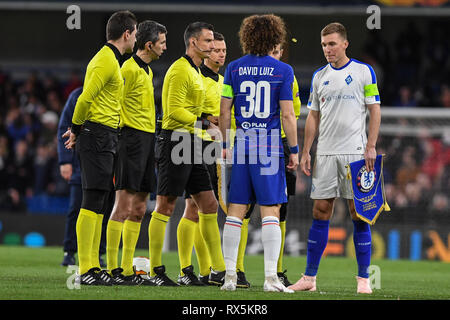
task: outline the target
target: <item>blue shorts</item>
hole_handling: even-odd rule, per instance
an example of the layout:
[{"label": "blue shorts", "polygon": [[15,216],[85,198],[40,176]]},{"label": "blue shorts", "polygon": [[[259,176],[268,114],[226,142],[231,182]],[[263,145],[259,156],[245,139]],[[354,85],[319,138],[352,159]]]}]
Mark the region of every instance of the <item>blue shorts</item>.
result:
[{"label": "blue shorts", "polygon": [[285,172],[285,166],[283,157],[277,157],[269,158],[271,162],[267,164],[263,164],[258,161],[254,164],[249,164],[249,157],[245,156],[245,163],[241,164],[234,161],[232,168],[229,195],[229,203],[244,204],[256,203],[260,205],[273,205],[287,203],[287,192]]}]

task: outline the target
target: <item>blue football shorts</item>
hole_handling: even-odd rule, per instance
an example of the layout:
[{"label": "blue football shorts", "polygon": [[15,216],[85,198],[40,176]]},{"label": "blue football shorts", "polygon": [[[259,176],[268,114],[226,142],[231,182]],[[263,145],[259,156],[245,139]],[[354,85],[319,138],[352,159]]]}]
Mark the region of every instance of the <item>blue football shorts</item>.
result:
[{"label": "blue football shorts", "polygon": [[273,205],[287,203],[287,193],[284,157],[270,157],[268,163],[264,164],[258,159],[250,163],[248,154],[243,161],[239,161],[235,158],[232,166],[231,175],[229,195],[229,203],[244,204],[256,203],[260,205]]}]

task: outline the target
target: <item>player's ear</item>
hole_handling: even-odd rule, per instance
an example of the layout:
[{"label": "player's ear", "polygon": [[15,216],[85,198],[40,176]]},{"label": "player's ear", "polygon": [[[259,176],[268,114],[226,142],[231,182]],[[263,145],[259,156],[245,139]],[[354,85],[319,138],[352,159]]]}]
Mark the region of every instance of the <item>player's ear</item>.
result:
[{"label": "player's ear", "polygon": [[344,41],[344,46],[346,50],[349,45],[349,42],[346,38]]},{"label": "player's ear", "polygon": [[131,34],[130,30],[127,29],[123,34],[122,36],[124,41],[127,41],[131,35]]}]

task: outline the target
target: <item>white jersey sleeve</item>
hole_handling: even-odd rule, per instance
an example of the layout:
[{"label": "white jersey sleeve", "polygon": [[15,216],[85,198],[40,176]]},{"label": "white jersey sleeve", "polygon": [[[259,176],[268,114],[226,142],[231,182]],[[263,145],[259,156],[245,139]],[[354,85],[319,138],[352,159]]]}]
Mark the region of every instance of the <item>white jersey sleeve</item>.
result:
[{"label": "white jersey sleeve", "polygon": [[310,92],[309,99],[307,105],[308,108],[315,111],[320,111],[320,105],[318,95],[318,86],[319,80],[318,82],[318,77],[315,77],[317,73],[321,70],[327,66],[325,66],[316,70],[313,74],[311,82]]}]

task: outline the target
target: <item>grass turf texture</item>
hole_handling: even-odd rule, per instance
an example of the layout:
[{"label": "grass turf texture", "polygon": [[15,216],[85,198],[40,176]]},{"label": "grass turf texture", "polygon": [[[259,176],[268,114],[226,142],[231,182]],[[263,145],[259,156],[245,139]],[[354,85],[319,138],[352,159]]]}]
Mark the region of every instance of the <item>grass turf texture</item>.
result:
[{"label": "grass turf texture", "polygon": [[[386,260],[374,260],[371,264],[379,266],[381,273],[381,289],[374,289],[373,295],[356,295],[356,261],[348,258],[332,257],[323,258],[320,266],[316,292],[297,292],[293,294],[265,293],[262,289],[264,279],[262,255],[246,256],[245,262],[247,278],[252,285],[250,289],[239,289],[234,292],[223,292],[217,287],[127,287],[123,286],[105,287],[88,287],[82,286],[80,290],[69,290],[66,283],[70,274],[66,273],[66,267],[59,266],[62,259],[62,249],[58,247],[30,248],[18,246],[0,246],[0,300],[38,300],[42,299],[51,300],[100,300],[140,300],[144,299],[157,300],[399,300],[422,300],[450,299],[450,278],[448,274],[449,264],[430,261],[419,261],[415,262],[403,260],[394,261]],[[284,267],[289,270],[288,275],[291,282],[297,281],[305,267],[306,257],[288,257],[284,258]],[[166,266],[167,274],[176,281],[179,271],[178,257],[176,252],[163,253],[163,262]],[[149,256],[146,250],[137,250],[135,255]],[[193,255],[194,267],[198,272],[195,255]]]}]

